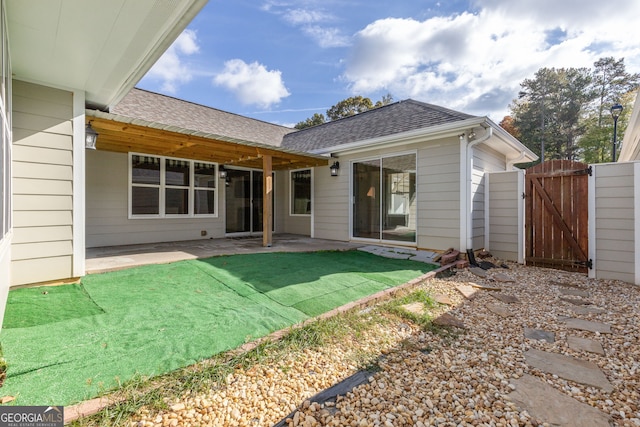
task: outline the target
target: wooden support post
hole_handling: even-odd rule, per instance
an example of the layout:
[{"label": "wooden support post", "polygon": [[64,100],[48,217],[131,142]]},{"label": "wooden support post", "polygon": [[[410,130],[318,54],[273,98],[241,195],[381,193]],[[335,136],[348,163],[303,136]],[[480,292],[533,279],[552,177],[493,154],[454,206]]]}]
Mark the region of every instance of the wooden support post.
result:
[{"label": "wooden support post", "polygon": [[263,158],[263,231],[263,247],[272,247],[272,232],[273,226],[272,203],[273,188],[272,165],[272,155],[264,155]]}]

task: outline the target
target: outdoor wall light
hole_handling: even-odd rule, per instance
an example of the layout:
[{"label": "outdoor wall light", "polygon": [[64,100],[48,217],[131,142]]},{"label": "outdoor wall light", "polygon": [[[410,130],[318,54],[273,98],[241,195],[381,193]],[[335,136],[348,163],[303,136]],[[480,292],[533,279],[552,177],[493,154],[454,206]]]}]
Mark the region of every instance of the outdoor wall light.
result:
[{"label": "outdoor wall light", "polygon": [[222,179],[226,179],[227,175],[227,172],[224,166],[222,165],[220,165],[218,169],[219,171],[219,177]]},{"label": "outdoor wall light", "polygon": [[85,132],[85,148],[88,149],[95,150],[96,148],[96,144],[97,138],[99,134],[91,127],[91,123],[90,122],[86,125]]},{"label": "outdoor wall light", "polygon": [[616,162],[616,158],[617,128],[617,122],[620,115],[623,109],[622,105],[616,102],[610,109],[610,111],[614,121],[613,141],[612,154],[612,162]]},{"label": "outdoor wall light", "polygon": [[330,166],[330,170],[331,176],[338,176],[339,164],[340,163],[336,161]]}]

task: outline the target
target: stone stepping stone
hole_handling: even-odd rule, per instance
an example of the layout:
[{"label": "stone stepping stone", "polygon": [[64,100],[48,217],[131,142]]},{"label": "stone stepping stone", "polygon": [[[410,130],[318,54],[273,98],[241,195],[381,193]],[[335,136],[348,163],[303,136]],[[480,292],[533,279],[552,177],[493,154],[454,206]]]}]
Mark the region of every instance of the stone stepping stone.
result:
[{"label": "stone stepping stone", "polygon": [[492,304],[490,303],[486,306],[489,311],[502,317],[510,317],[515,315],[506,307],[498,304]]},{"label": "stone stepping stone", "polygon": [[514,303],[518,303],[520,302],[518,298],[514,296],[502,293],[497,293],[493,292],[489,294],[495,298],[502,302],[509,304]]},{"label": "stone stepping stone", "polygon": [[535,349],[530,349],[524,353],[527,364],[542,371],[556,375],[562,378],[586,385],[597,387],[606,392],[613,392],[613,387],[604,374],[597,365],[591,362],[578,359],[560,354],[547,352]]},{"label": "stone stepping stone", "polygon": [[560,296],[559,299],[563,301],[567,302],[571,304],[580,306],[581,305],[591,305],[592,303],[588,301],[578,298],[573,298],[566,296]]},{"label": "stone stepping stone", "polygon": [[561,287],[570,288],[582,289],[582,286],[571,283],[565,282],[550,281],[549,283],[552,285]]},{"label": "stone stepping stone", "polygon": [[534,329],[526,327],[524,329],[524,336],[529,339],[536,340],[543,340],[549,343],[555,343],[555,334],[552,332],[539,329]]},{"label": "stone stepping stone", "polygon": [[594,314],[601,314],[605,312],[605,310],[603,309],[591,306],[577,306],[571,308],[574,313],[577,314],[581,315]]},{"label": "stone stepping stone", "polygon": [[522,410],[526,410],[533,418],[541,422],[554,426],[579,427],[610,427],[609,419],[604,413],[589,405],[564,394],[542,380],[531,375],[526,374],[521,377],[510,382],[516,388],[506,396]]},{"label": "stone stepping stone", "polygon": [[601,343],[596,340],[589,339],[573,336],[568,336],[567,340],[569,348],[580,351],[585,351],[601,355],[605,355],[605,353]]},{"label": "stone stepping stone", "polygon": [[487,276],[487,272],[484,270],[478,267],[470,267],[469,269],[471,273],[472,273],[477,276],[482,278],[486,278]]},{"label": "stone stepping stone", "polygon": [[582,319],[573,318],[569,318],[564,320],[564,322],[568,328],[583,330],[592,332],[607,333],[611,333],[611,326],[608,324],[597,322],[590,321]]},{"label": "stone stepping stone", "polygon": [[406,311],[417,315],[423,315],[425,312],[425,307],[423,303],[419,302],[414,302],[412,303],[407,304],[400,306],[400,307]]},{"label": "stone stepping stone", "polygon": [[447,295],[443,294],[435,294],[433,297],[434,301],[440,304],[442,304],[452,306],[455,304],[453,302]]},{"label": "stone stepping stone", "polygon": [[418,252],[417,254],[410,256],[409,260],[428,263],[433,263],[434,261],[434,254],[431,252]]},{"label": "stone stepping stone", "polygon": [[432,323],[441,326],[451,326],[463,329],[466,329],[464,323],[460,320],[453,316],[447,313],[443,313],[432,321]]},{"label": "stone stepping stone", "polygon": [[503,290],[499,287],[490,285],[480,284],[474,282],[470,282],[467,284],[475,288],[492,291],[500,291]]},{"label": "stone stepping stone", "polygon": [[561,288],[560,287],[559,292],[564,295],[582,297],[586,298],[590,297],[590,293],[584,290],[579,289],[567,288]]},{"label": "stone stepping stone", "polygon": [[505,283],[515,283],[515,280],[509,276],[503,273],[497,273],[492,276],[492,278],[498,282]]},{"label": "stone stepping stone", "polygon": [[459,283],[454,285],[454,286],[465,298],[470,299],[474,296],[477,291],[478,290],[469,285],[463,284],[459,284]]}]

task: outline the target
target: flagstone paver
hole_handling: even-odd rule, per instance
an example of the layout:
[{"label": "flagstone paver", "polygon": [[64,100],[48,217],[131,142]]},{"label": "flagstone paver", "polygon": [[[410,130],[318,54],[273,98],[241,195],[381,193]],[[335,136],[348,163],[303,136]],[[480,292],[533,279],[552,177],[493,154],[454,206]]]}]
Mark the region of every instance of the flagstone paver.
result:
[{"label": "flagstone paver", "polygon": [[608,324],[581,319],[575,318],[569,318],[563,321],[568,328],[583,330],[592,332],[607,333],[611,333],[611,326]]},{"label": "flagstone paver", "polygon": [[454,286],[465,298],[469,299],[473,297],[478,291],[478,290],[467,284],[460,283],[456,283]]},{"label": "flagstone paver", "polygon": [[462,321],[450,314],[445,313],[438,316],[438,317],[433,320],[433,323],[440,326],[453,326],[458,328],[465,329],[465,325]]},{"label": "flagstone paver", "polygon": [[414,303],[405,304],[400,307],[407,311],[414,314],[421,315],[425,313],[425,307],[423,303],[419,302],[412,302]]},{"label": "flagstone paver", "polygon": [[586,306],[576,306],[571,308],[574,313],[580,315],[596,314],[600,314],[605,313],[606,310],[596,307],[588,305]]},{"label": "flagstone paver", "polygon": [[454,303],[447,295],[443,294],[437,294],[433,295],[434,302],[435,301],[440,304],[443,304],[451,306],[455,304]]},{"label": "flagstone paver", "polygon": [[495,280],[499,282],[506,283],[515,283],[515,280],[511,277],[503,273],[497,273],[492,276],[492,278]]},{"label": "flagstone paver", "polygon": [[473,287],[475,288],[492,291],[500,291],[503,289],[501,288],[502,287],[483,284],[481,284],[473,282],[469,282],[468,284]]},{"label": "flagstone paver", "polygon": [[482,278],[486,278],[487,277],[487,273],[484,269],[477,267],[470,267],[469,270],[475,275]]},{"label": "flagstone paver", "polygon": [[515,387],[514,391],[508,394],[508,398],[520,408],[525,410],[535,418],[554,426],[577,427],[610,427],[609,420],[604,413],[563,393],[541,380],[533,376],[525,374],[521,378],[512,380],[511,384]]},{"label": "flagstone paver", "polygon": [[589,301],[578,298],[574,298],[566,296],[560,296],[559,299],[563,301],[567,302],[571,304],[580,306],[581,305],[589,305],[593,304]]},{"label": "flagstone paver", "polygon": [[605,355],[605,353],[601,343],[599,341],[590,339],[573,336],[568,336],[567,341],[569,348],[576,350],[589,352],[602,355]]},{"label": "flagstone paver", "polygon": [[561,294],[571,296],[575,296],[587,298],[590,297],[590,293],[587,291],[579,289],[569,288],[560,288],[559,291]]},{"label": "flagstone paver", "polygon": [[498,304],[493,304],[489,303],[488,305],[487,303],[487,309],[493,313],[498,315],[502,317],[509,317],[514,316],[514,313],[512,312],[506,307],[502,305]]},{"label": "flagstone paver", "polygon": [[549,343],[555,343],[555,334],[552,332],[539,329],[535,329],[526,327],[524,329],[524,334],[525,338],[535,340],[543,340]]},{"label": "flagstone paver", "polygon": [[530,349],[524,353],[527,364],[542,371],[582,384],[598,387],[607,392],[613,391],[613,387],[599,367],[591,362],[556,353],[547,352],[535,349]]},{"label": "flagstone paver", "polygon": [[501,301],[502,302],[510,304],[513,303],[519,303],[520,301],[518,298],[512,295],[501,293],[493,292],[489,294],[495,298]]},{"label": "flagstone paver", "polygon": [[549,284],[552,285],[561,287],[572,288],[582,289],[582,287],[583,286],[572,283],[566,282],[550,281]]}]

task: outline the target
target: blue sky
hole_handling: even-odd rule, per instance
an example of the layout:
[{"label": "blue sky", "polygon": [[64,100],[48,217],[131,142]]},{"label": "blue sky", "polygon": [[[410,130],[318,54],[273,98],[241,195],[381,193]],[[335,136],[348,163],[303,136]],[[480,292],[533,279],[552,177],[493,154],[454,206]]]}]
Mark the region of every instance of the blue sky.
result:
[{"label": "blue sky", "polygon": [[476,115],[487,115],[498,123],[507,112],[510,101],[518,95],[520,81],[531,77],[540,67],[591,67],[596,60],[604,56],[624,57],[628,72],[640,72],[640,26],[635,22],[640,15],[640,0],[622,0],[612,3],[599,0],[477,0],[468,1],[394,0],[297,0],[210,0],[205,7],[137,86],[142,88],[261,120],[291,126],[317,113],[322,113],[342,99],[356,95],[366,96],[376,101],[389,92],[395,101],[410,98],[439,105]]}]

